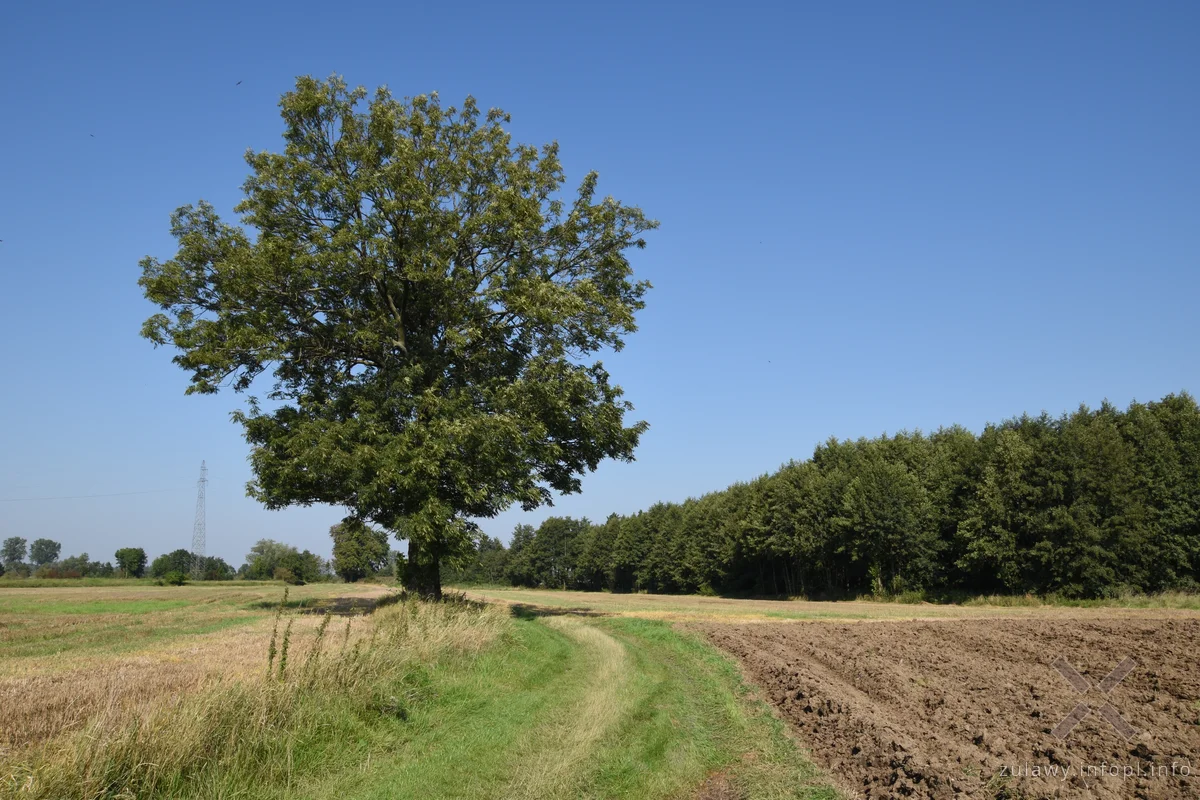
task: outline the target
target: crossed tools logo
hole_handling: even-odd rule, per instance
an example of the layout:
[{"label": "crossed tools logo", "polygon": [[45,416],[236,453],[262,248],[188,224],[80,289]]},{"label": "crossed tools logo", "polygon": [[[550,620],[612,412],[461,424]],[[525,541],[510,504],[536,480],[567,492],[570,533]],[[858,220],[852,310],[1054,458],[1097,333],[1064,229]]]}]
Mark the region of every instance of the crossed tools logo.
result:
[{"label": "crossed tools logo", "polygon": [[[1097,709],[1081,701],[1050,733],[1060,739],[1064,738],[1093,711],[1108,722],[1120,736],[1128,740],[1138,733],[1120,714],[1112,704],[1106,702]],[[1136,663],[1132,658],[1127,657],[1095,686],[1102,694],[1107,695],[1136,668]],[[1051,664],[1078,693],[1086,694],[1093,686],[1061,655]]]}]

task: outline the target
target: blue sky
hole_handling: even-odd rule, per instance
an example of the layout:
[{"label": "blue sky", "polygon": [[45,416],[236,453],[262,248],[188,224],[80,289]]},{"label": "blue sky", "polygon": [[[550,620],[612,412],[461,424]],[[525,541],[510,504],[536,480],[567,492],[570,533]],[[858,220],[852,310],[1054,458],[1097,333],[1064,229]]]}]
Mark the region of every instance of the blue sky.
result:
[{"label": "blue sky", "polygon": [[[248,449],[229,417],[241,397],[183,397],[186,376],[137,334],[151,308],[136,285],[140,257],[170,257],[169,212],[203,197],[228,215],[246,174],[245,149],[280,149],[277,100],[299,74],[343,74],[351,84],[388,85],[400,96],[436,91],[449,103],[470,95],[511,112],[517,140],[559,141],[570,182],[596,168],[602,189],[662,221],[634,268],[656,286],[627,349],[605,363],[650,427],[634,464],[607,463],[552,510],[507,512],[484,527],[506,540],[514,524],[560,513],[598,518],[710,491],[808,456],[819,441],[959,423],[975,430],[1011,415],[1200,391],[1200,96],[1199,6],[1193,3],[1106,3],[540,4],[67,4],[48,2],[8,7],[0,34],[0,354],[0,536],[48,537],[105,560],[120,546],[142,546],[154,554],[189,545],[198,463],[209,462],[208,549],[237,565],[254,540],[268,536],[328,554],[328,528],[343,512],[326,506],[269,513],[244,496]],[[9,500],[165,490],[91,499]]]}]

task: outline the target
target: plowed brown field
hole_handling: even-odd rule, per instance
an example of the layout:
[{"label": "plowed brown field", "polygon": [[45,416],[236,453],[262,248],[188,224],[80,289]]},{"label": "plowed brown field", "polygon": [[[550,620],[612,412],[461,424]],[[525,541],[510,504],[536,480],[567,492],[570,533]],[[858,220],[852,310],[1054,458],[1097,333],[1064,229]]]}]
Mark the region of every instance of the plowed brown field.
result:
[{"label": "plowed brown field", "polygon": [[[1102,619],[1090,614],[1076,617],[950,620],[911,622],[874,621],[845,624],[810,622],[751,624],[694,623],[714,644],[737,656],[751,680],[763,689],[816,758],[853,798],[1200,798],[1200,620],[1179,617]],[[1082,702],[1089,713],[1062,739],[1052,731]],[[1102,680],[1128,656],[1135,660],[1135,668],[1114,686]],[[1077,690],[1053,663],[1063,657],[1086,681]],[[1117,730],[1123,719],[1136,731],[1128,740]]]}]

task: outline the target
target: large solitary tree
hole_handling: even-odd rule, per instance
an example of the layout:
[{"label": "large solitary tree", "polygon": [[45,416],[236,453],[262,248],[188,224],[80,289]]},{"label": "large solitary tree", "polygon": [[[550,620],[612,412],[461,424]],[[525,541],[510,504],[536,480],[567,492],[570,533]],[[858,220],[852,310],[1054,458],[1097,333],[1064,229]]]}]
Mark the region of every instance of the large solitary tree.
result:
[{"label": "large solitary tree", "polygon": [[459,109],[442,106],[436,95],[399,100],[389,93],[304,77],[281,101],[285,146],[282,153],[249,152],[245,198],[236,208],[244,226],[227,225],[207,203],[182,207],[171,218],[179,252],[169,261],[145,258],[140,286],[163,311],[145,321],[143,336],[179,348],[174,362],[192,374],[188,392],[248,391],[269,373],[268,406],[251,396],[246,411],[234,414],[252,448],[249,493],[270,508],[319,502],[347,506],[353,517],[379,525],[409,542],[406,583],[421,594],[440,596],[439,564],[469,551],[476,517],[490,517],[516,502],[528,510],[580,488],[580,477],[606,457],[630,460],[646,423],[625,424],[629,405],[595,356],[601,349],[621,349],[649,284],[633,280],[627,251],[645,245],[641,235],[657,225],[638,209],[596,195],[597,175],[588,173],[574,196],[563,196],[564,175],[556,145],[514,145],[501,110],[480,111],[471,97]]}]

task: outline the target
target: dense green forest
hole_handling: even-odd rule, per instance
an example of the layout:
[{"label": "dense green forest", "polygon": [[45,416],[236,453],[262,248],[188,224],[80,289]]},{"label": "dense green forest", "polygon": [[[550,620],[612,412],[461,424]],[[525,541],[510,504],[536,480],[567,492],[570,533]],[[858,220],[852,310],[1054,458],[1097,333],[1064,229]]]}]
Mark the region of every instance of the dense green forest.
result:
[{"label": "dense green forest", "polygon": [[1059,417],[1026,415],[986,427],[979,436],[961,427],[850,441],[828,440],[806,461],[788,463],[774,473],[681,503],[661,503],[631,516],[611,515],[602,525],[556,516],[537,528],[518,526],[508,549],[486,536],[474,560],[449,579],[593,590],[718,593],[838,597],[918,591],[931,595],[961,593],[1055,593],[1072,597],[1100,597],[1120,592],[1200,588],[1200,406],[1185,393],[1121,410],[1109,404]]}]

